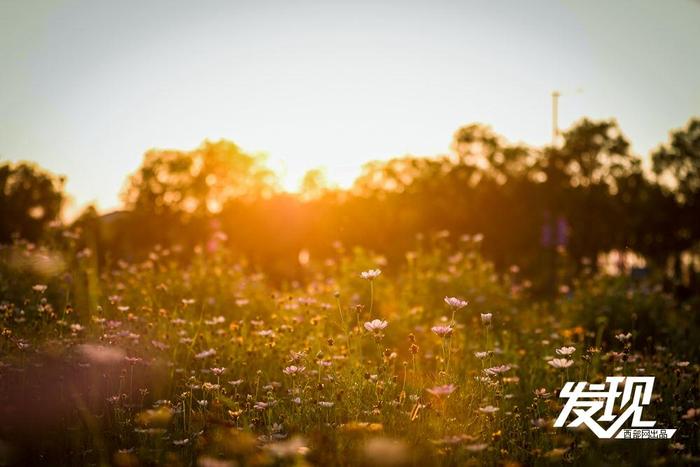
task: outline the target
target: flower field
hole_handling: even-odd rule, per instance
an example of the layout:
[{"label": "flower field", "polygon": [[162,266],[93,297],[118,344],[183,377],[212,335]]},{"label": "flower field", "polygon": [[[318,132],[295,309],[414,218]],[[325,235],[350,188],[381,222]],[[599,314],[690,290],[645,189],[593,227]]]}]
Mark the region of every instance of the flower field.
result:
[{"label": "flower field", "polygon": [[[346,251],[338,244],[334,255],[306,266],[303,281],[278,283],[226,252],[197,250],[193,260],[184,266],[169,249],[157,248],[142,262],[119,261],[99,270],[90,250],[55,252],[24,242],[3,248],[0,281],[0,464],[89,465],[444,465],[627,465],[698,462],[700,413],[697,303],[677,301],[655,277],[608,276],[589,272],[569,284],[562,284],[555,300],[535,300],[516,266],[500,275],[479,255],[480,239],[464,238],[452,244],[440,237],[417,244],[398,265],[362,250]],[[678,430],[672,440],[600,440],[585,426],[570,428],[552,426],[563,405],[558,393],[567,381],[599,382],[612,375],[656,377],[651,403],[645,408],[644,418]]]}]

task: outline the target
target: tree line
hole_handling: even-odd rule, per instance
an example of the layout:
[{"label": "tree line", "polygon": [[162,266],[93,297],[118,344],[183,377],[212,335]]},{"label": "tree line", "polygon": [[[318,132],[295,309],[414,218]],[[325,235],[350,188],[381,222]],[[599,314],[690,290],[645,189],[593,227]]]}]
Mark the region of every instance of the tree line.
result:
[{"label": "tree line", "polygon": [[[696,287],[700,231],[700,118],[693,118],[682,128],[672,131],[669,140],[654,149],[647,164],[630,150],[630,144],[615,121],[582,119],[562,134],[559,143],[543,147],[514,144],[482,124],[467,125],[455,131],[450,154],[431,157],[406,156],[366,164],[351,189],[344,190],[327,186],[320,171],[309,171],[298,195],[284,192],[260,155],[248,154],[230,141],[205,142],[193,151],[148,150],[139,169],[128,178],[121,211],[101,216],[90,207],[70,226],[84,231],[86,241],[104,260],[120,258],[141,259],[155,245],[176,250],[184,260],[194,247],[213,249],[226,245],[269,273],[284,278],[298,277],[304,267],[298,260],[300,250],[313,260],[331,256],[339,242],[346,247],[362,246],[385,255],[391,264],[436,236],[454,242],[478,236],[480,252],[502,270],[514,265],[541,284],[551,283],[552,264],[566,265],[574,275],[584,268],[596,268],[598,256],[614,250],[638,254],[648,266]],[[64,197],[63,180],[29,164],[0,165],[0,242],[8,243],[17,236],[36,241],[59,214]]]}]

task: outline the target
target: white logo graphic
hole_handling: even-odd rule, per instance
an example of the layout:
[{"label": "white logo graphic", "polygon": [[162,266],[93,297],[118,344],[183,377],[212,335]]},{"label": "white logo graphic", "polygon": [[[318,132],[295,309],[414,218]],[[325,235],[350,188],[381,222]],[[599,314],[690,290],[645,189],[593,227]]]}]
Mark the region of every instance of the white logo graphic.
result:
[{"label": "white logo graphic", "polygon": [[[657,421],[642,421],[642,412],[645,405],[650,405],[655,377],[650,376],[634,377],[608,376],[605,383],[597,384],[590,384],[586,382],[566,382],[558,397],[568,399],[559,416],[555,422],[553,427],[562,427],[573,412],[577,417],[566,426],[574,428],[583,424],[592,430],[599,438],[608,439],[612,438],[623,439],[670,439],[677,429],[665,429],[653,428]],[[624,424],[631,419],[630,428],[623,428]],[[616,400],[621,396],[620,406],[616,406]],[[599,422],[603,422],[607,427],[602,426]],[[596,416],[601,410],[604,409],[602,413]]]}]

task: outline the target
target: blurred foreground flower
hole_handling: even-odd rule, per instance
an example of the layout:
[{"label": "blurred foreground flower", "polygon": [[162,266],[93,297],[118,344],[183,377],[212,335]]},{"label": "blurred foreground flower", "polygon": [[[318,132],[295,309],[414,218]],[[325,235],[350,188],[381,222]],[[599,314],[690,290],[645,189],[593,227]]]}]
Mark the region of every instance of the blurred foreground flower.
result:
[{"label": "blurred foreground flower", "polygon": [[219,459],[214,457],[208,456],[200,456],[197,461],[197,467],[234,467],[238,465],[236,462],[223,459]]},{"label": "blurred foreground flower", "polygon": [[436,397],[440,398],[448,396],[454,392],[458,388],[452,384],[448,384],[446,385],[437,386],[432,388],[426,389],[429,393]]},{"label": "blurred foreground flower", "polygon": [[269,444],[265,446],[265,449],[276,457],[281,458],[290,458],[299,455],[304,455],[308,453],[309,449],[306,444],[306,441],[301,436],[295,436],[288,440]]},{"label": "blurred foreground flower", "polygon": [[358,422],[354,421],[353,422],[349,422],[341,426],[341,431],[354,432],[364,432],[362,431],[371,432],[378,432],[383,430],[383,425],[380,423]]},{"label": "blurred foreground flower", "polygon": [[115,365],[120,363],[125,359],[126,355],[125,351],[123,349],[116,347],[111,347],[89,344],[84,344],[77,347],[79,353],[91,363],[99,365]]},{"label": "blurred foreground flower", "polygon": [[378,437],[369,439],[365,444],[363,448],[363,452],[365,459],[369,465],[389,466],[406,464],[408,460],[408,445],[404,442],[399,440],[395,440],[387,438]]},{"label": "blurred foreground flower", "polygon": [[162,406],[157,409],[151,409],[140,412],[135,419],[140,426],[151,428],[156,427],[164,428],[168,426],[173,414],[171,409],[164,406]]}]

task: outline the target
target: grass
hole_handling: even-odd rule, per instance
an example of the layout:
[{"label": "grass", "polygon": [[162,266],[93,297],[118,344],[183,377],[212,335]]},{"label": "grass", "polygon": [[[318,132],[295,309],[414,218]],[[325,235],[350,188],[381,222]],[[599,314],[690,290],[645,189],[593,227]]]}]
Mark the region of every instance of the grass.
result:
[{"label": "grass", "polygon": [[[362,251],[344,252],[305,267],[303,282],[276,284],[227,252],[198,252],[187,266],[175,260],[171,251],[159,247],[142,263],[117,262],[98,271],[93,253],[65,248],[61,255],[23,242],[3,250],[0,283],[0,464],[48,462],[53,465],[358,465],[544,465],[568,462],[583,465],[630,465],[698,461],[698,392],[697,303],[680,303],[660,288],[658,280],[588,275],[573,281],[556,300],[536,301],[516,269],[502,276],[480,257],[478,242],[463,242],[453,248],[443,239],[408,253],[405,264],[385,264],[383,258]],[[602,441],[586,430],[551,427],[563,404],[557,395],[565,381],[600,381],[610,375],[655,375],[654,399],[642,418],[657,420],[657,426],[679,429],[672,441]],[[466,307],[449,306],[444,297],[456,297],[469,302]],[[549,362],[555,358],[574,361],[568,368],[556,368]],[[361,272],[381,268],[381,274],[365,280]],[[558,355],[563,347],[576,348],[571,355]]]}]

